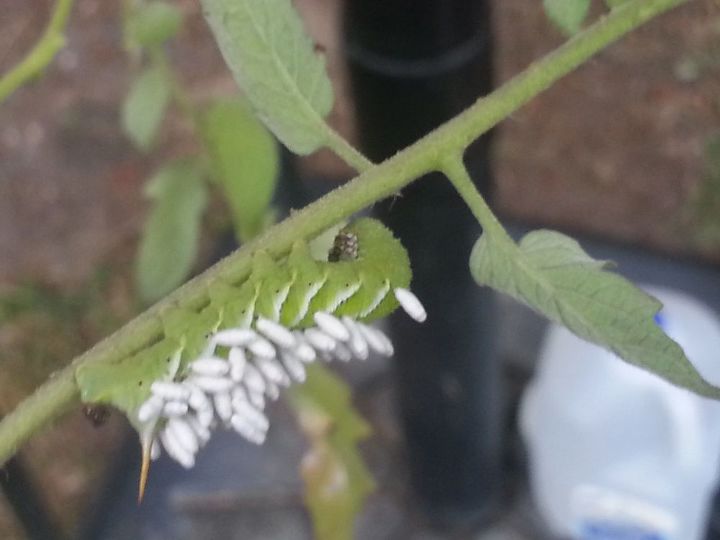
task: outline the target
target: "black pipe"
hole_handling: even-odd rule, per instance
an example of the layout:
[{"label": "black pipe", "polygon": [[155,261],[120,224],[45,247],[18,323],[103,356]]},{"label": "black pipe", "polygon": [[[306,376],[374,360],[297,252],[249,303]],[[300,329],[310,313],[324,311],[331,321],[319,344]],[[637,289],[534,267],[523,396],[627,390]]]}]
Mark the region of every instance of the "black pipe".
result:
[{"label": "black pipe", "polygon": [[0,471],[0,486],[7,500],[11,505],[29,540],[61,540],[64,536],[61,530],[50,515],[25,468],[17,458],[10,458]]},{"label": "black pipe", "polygon": [[[499,367],[493,351],[493,295],[472,283],[467,264],[470,250],[481,229],[448,182],[437,176],[416,182],[387,204],[379,205],[376,211],[402,239],[410,253],[414,269],[413,289],[427,307],[429,318],[422,326],[399,315],[391,319],[391,332],[396,343],[395,375],[413,484],[429,518],[438,524],[460,526],[488,515],[497,498],[500,469],[500,422]],[[488,2],[476,0],[345,0],[344,33],[361,148],[374,161],[380,161],[413,142],[491,90],[490,12]],[[480,190],[488,197],[491,193],[491,175],[488,161],[489,141],[487,135],[468,149],[465,159]]]}]

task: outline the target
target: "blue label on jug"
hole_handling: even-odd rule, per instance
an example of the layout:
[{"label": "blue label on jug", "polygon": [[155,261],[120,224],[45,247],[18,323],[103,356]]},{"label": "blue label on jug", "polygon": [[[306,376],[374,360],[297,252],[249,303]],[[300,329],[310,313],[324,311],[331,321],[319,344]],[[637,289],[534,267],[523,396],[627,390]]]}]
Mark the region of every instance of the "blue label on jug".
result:
[{"label": "blue label on jug", "polygon": [[596,520],[588,520],[581,524],[581,535],[580,540],[669,540],[666,536],[660,532],[651,530],[636,524]]},{"label": "blue label on jug", "polygon": [[666,508],[654,502],[609,487],[590,484],[581,484],[572,491],[571,506],[576,517],[573,538],[580,540],[688,540],[678,535],[678,521],[676,516]]}]

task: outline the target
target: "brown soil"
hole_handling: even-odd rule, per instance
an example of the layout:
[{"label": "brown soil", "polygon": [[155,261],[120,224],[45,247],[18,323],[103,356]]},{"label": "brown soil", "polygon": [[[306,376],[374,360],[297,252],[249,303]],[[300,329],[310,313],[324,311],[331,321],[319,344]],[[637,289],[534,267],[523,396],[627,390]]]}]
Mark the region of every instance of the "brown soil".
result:
[{"label": "brown soil", "polygon": [[[694,246],[692,231],[683,220],[683,206],[703,176],[703,148],[708,135],[720,131],[720,10],[715,2],[693,2],[659,18],[605,51],[529,104],[502,125],[497,164],[500,209],[506,214],[530,222],[586,232],[663,251],[720,261],[720,246]],[[497,67],[502,82],[560,43],[560,37],[549,28],[539,5],[533,11],[525,1],[497,2]],[[701,65],[694,74],[693,65]]]}]

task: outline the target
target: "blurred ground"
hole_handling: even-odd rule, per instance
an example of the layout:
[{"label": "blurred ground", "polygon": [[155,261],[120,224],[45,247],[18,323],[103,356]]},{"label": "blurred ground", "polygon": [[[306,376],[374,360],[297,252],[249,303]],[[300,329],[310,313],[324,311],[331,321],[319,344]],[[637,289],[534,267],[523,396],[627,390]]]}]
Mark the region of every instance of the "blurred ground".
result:
[{"label": "blurred ground", "polygon": [[[715,1],[697,1],[659,19],[604,52],[503,123],[496,146],[497,207],[503,215],[524,221],[594,234],[676,255],[720,263],[719,246],[697,246],[681,209],[703,176],[702,146],[709,135],[720,129],[720,8]],[[118,110],[135,68],[123,50],[118,2],[78,0],[70,22],[68,44],[45,75],[0,105],[0,292],[11,291],[21,283],[41,283],[71,294],[96,278],[99,266],[116,276],[99,294],[110,306],[107,324],[89,324],[84,332],[43,319],[8,325],[0,318],[0,390],[4,412],[16,402],[17,377],[23,368],[22,350],[54,332],[73,339],[49,346],[54,353],[37,369],[37,379],[91,344],[133,312],[128,276],[145,208],[140,191],[146,177],[163,157],[181,154],[194,145],[181,119],[169,117],[158,149],[144,157],[132,148],[119,129]],[[45,489],[59,519],[68,532],[98,485],[97,472],[123,431],[119,421],[95,433],[77,413],[64,427],[42,435],[22,454]],[[563,40],[547,23],[538,4],[516,0],[495,1],[497,80],[502,82]],[[186,17],[184,31],[168,49],[194,99],[233,92],[234,87],[199,14],[197,1],[179,0]],[[337,32],[338,0],[297,0],[312,33],[327,51],[338,99],[332,120],[344,134],[352,135],[351,108]],[[37,38],[44,25],[52,2],[37,0],[0,0],[0,74],[14,64]],[[323,153],[303,160],[304,172],[342,178],[350,173],[330,155]],[[0,500],[0,538],[14,538],[9,520],[6,529]],[[74,449],[57,459],[57,445]]]}]

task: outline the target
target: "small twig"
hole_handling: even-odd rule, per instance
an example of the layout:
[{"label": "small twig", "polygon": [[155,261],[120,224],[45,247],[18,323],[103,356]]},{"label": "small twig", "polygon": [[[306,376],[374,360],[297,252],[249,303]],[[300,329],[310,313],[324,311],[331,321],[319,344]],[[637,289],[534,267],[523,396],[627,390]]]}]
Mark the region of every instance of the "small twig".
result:
[{"label": "small twig", "polygon": [[482,227],[485,234],[493,235],[499,239],[502,237],[509,237],[505,230],[496,217],[474,184],[464,163],[461,155],[456,155],[450,154],[442,159],[440,170],[445,174],[447,178],[453,185],[470,209]]},{"label": "small twig", "polygon": [[326,135],[327,139],[326,144],[329,148],[347,164],[352,167],[358,172],[361,173],[375,165],[355,148],[344,138],[329,126],[326,125]]},{"label": "small twig", "polygon": [[59,50],[63,48],[65,44],[64,32],[74,0],[57,0],[48,26],[40,39],[26,56],[16,65],[0,78],[0,103],[21,86],[31,79],[40,74],[53,59]]}]

